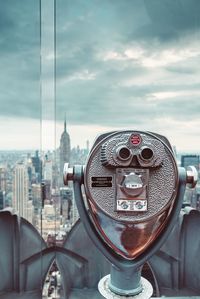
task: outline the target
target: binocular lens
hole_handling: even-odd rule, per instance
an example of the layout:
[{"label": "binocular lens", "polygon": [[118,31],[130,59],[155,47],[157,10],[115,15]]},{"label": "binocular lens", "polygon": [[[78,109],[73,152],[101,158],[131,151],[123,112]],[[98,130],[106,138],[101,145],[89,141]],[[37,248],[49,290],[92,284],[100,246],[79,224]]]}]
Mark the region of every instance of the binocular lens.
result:
[{"label": "binocular lens", "polygon": [[125,160],[129,159],[131,154],[130,150],[126,147],[121,147],[118,151],[118,156],[121,160]]},{"label": "binocular lens", "polygon": [[147,147],[146,147],[142,149],[141,154],[141,158],[144,160],[150,160],[153,156],[154,152],[153,154],[153,150]]}]

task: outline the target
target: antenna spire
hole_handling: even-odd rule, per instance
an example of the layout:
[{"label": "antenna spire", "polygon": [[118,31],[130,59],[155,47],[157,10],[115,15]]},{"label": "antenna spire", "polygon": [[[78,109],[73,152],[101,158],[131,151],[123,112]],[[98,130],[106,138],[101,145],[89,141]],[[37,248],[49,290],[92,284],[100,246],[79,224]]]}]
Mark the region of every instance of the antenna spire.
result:
[{"label": "antenna spire", "polygon": [[64,127],[64,132],[66,132],[66,112],[65,114]]}]

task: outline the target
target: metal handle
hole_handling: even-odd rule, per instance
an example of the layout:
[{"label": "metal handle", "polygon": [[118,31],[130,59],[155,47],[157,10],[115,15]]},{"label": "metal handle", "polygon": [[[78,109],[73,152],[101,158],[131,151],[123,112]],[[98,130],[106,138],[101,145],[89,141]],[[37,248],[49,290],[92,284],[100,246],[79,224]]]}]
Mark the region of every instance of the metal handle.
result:
[{"label": "metal handle", "polygon": [[195,188],[196,185],[198,180],[198,174],[197,169],[193,166],[188,166],[186,172],[186,183],[187,183],[189,188]]},{"label": "metal handle", "polygon": [[64,165],[63,176],[63,180],[65,185],[68,185],[68,182],[73,180],[74,178],[74,169],[69,167],[69,163],[65,163]]}]

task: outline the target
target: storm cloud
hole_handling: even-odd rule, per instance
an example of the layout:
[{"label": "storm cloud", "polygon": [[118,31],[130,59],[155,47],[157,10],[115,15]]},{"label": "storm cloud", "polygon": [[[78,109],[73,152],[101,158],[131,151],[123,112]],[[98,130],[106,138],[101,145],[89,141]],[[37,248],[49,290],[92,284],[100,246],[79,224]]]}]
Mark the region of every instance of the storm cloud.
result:
[{"label": "storm cloud", "polygon": [[0,114],[2,116],[12,116],[36,118],[40,117],[39,109],[40,105],[39,89],[40,75],[40,40],[39,17],[39,1],[16,1],[10,0],[1,2],[0,17],[0,70],[0,101],[1,105]]},{"label": "storm cloud", "polygon": [[[77,1],[73,2],[57,1],[57,96],[58,118],[62,115],[63,109],[68,109],[71,123],[93,123],[101,125],[125,125],[130,124],[134,126],[142,122],[150,122],[153,116],[165,115],[174,118],[185,119],[190,111],[191,113],[189,118],[198,117],[198,95],[194,98],[193,89],[198,89],[200,47],[198,42],[199,32],[199,24],[198,12],[200,12],[200,3],[196,1],[160,1],[154,0],[150,1]],[[159,92],[167,93],[174,92],[174,98],[162,100],[156,97]],[[175,94],[182,92],[182,105],[181,98]],[[181,106],[181,117],[177,106]],[[192,107],[188,110],[193,98]],[[185,91],[188,96],[183,96]]]},{"label": "storm cloud", "polygon": [[[198,124],[200,107],[199,101],[200,91],[199,83],[200,73],[199,67],[200,63],[200,1],[196,0],[100,0],[75,1],[57,0],[56,5],[56,116],[57,122],[62,121],[66,111],[69,125],[94,125],[114,127],[153,128],[162,122],[161,129],[169,129],[168,121],[176,123],[176,127],[185,125],[185,121]],[[0,14],[0,51],[1,55],[0,64],[1,69],[0,80],[0,99],[1,105],[0,116],[40,119],[40,44],[39,1],[19,1],[9,0],[2,3]],[[42,59],[46,66],[45,79],[48,85],[52,85],[52,62],[55,56],[51,53]],[[48,45],[48,34],[43,41]]]}]

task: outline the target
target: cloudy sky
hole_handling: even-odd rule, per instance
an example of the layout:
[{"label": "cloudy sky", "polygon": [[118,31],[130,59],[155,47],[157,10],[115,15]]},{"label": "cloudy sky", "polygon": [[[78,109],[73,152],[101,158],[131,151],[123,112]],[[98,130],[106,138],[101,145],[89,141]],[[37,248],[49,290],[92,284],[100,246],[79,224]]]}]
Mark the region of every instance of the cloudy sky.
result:
[{"label": "cloudy sky", "polygon": [[[0,80],[0,100],[1,104],[0,115],[1,148],[38,148],[42,139],[42,147],[51,147],[59,143],[59,138],[62,131],[64,117],[66,111],[68,128],[73,144],[84,146],[87,139],[92,141],[96,134],[107,130],[124,129],[150,130],[167,136],[179,151],[200,151],[200,25],[200,0],[64,0],[56,0],[56,28],[54,24],[53,0],[42,0],[42,52],[40,48],[40,22],[39,0],[10,0],[1,2],[0,17]],[[54,50],[54,28],[56,32],[56,54]],[[54,75],[55,57],[56,59],[56,84],[54,84]],[[42,56],[42,74],[40,70],[40,52]],[[53,94],[56,86],[56,100]]]}]

